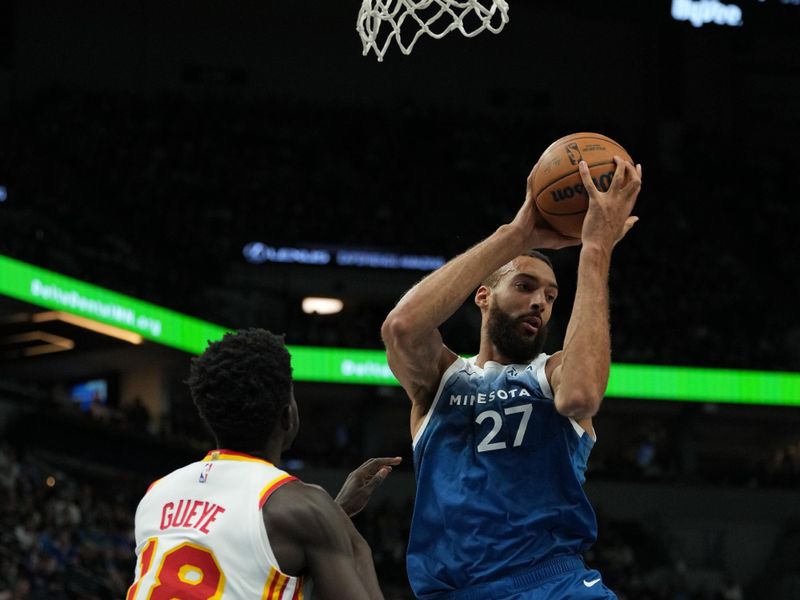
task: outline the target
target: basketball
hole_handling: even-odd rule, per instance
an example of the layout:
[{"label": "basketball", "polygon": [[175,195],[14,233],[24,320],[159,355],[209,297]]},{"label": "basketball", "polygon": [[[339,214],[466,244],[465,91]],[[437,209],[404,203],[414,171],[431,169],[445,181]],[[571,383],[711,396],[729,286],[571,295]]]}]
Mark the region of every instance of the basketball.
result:
[{"label": "basketball", "polygon": [[607,136],[596,133],[582,132],[563,137],[551,144],[544,152],[539,160],[539,164],[531,183],[531,188],[537,208],[547,222],[556,230],[569,237],[580,238],[583,222],[588,205],[588,194],[584,188],[580,175],[578,165],[581,160],[585,159],[596,187],[601,191],[607,191],[617,167],[613,159],[615,155],[632,162],[631,157],[622,146]]}]

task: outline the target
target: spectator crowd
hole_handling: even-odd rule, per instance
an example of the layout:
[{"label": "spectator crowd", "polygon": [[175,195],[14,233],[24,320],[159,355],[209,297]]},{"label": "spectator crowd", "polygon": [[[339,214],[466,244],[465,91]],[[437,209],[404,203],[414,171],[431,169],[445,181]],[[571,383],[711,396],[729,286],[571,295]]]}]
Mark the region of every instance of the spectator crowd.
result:
[{"label": "spectator crowd", "polygon": [[[147,485],[147,481],[117,473],[113,482],[102,478],[92,481],[83,475],[70,474],[48,465],[48,461],[34,455],[19,457],[11,446],[3,443],[0,447],[0,493],[4,508],[0,515],[0,600],[107,600],[123,598],[133,578],[135,562],[133,530],[133,514],[140,495]],[[719,585],[699,588],[689,584],[686,565],[670,560],[657,539],[649,538],[635,525],[601,520],[601,536],[597,544],[586,557],[588,564],[601,570],[605,580],[617,593],[621,600],[743,600],[742,588],[732,579]],[[411,504],[387,500],[373,504],[355,523],[371,545],[377,572],[387,600],[413,600],[406,581],[405,554],[412,508]]]},{"label": "spectator crowd", "polygon": [[[274,245],[319,244],[346,245],[412,253],[455,256],[512,217],[523,196],[525,178],[540,151],[574,124],[547,122],[530,114],[518,118],[448,114],[430,108],[406,107],[400,111],[380,108],[306,105],[275,100],[200,99],[174,95],[150,96],[53,90],[18,108],[9,137],[0,139],[0,182],[8,187],[8,200],[0,206],[0,252],[230,326],[263,325],[291,333],[291,342],[379,347],[379,323],[391,305],[362,297],[356,308],[326,321],[289,310],[277,314],[258,292],[231,275],[233,265],[245,266],[241,252],[246,243],[257,239]],[[742,136],[769,137],[780,125],[767,119],[734,131],[707,130],[701,123],[669,143],[653,138],[623,140],[645,164],[646,180],[637,210],[642,220],[615,255],[612,289],[615,359],[632,362],[800,370],[800,332],[788,288],[798,272],[798,252],[787,252],[799,216],[796,204],[783,201],[778,173],[789,171],[796,158],[788,154],[730,154],[714,151],[719,147],[737,147]],[[575,253],[567,250],[557,265],[563,290],[572,288]],[[316,267],[305,267],[301,277],[313,279]],[[567,312],[557,316],[563,331]]]}]

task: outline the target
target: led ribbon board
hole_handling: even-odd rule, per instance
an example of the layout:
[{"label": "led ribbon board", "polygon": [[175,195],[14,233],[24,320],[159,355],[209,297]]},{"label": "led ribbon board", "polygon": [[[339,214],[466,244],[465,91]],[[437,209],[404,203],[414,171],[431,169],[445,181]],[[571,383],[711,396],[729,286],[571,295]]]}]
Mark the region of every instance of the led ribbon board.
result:
[{"label": "led ribbon board", "polygon": [[[707,402],[800,406],[800,373],[772,372],[616,363],[612,365],[606,397]],[[362,350],[331,348],[292,347],[293,365],[297,380],[376,385],[398,385],[389,369],[384,352],[377,350]]]},{"label": "led ribbon board", "polygon": [[[41,307],[69,312],[140,334],[146,339],[191,353],[201,353],[208,341],[220,338],[229,329],[15,260],[0,255],[0,293]],[[631,364],[613,364],[606,396],[622,398],[796,406],[800,406],[800,373],[737,370]],[[295,380],[300,381],[370,385],[399,385],[389,369],[384,351],[321,347],[290,346]]]},{"label": "led ribbon board", "polygon": [[201,353],[206,346],[206,340],[221,338],[227,330],[222,327],[146,302],[0,255],[0,293],[34,305],[50,309],[64,311],[139,334],[146,339],[192,353]]}]

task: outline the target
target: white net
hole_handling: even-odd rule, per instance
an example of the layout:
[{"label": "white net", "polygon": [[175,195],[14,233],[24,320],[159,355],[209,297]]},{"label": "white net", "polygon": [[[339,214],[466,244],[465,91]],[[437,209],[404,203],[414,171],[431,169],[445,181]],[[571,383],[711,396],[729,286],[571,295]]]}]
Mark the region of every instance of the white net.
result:
[{"label": "white net", "polygon": [[456,29],[467,37],[472,37],[485,30],[498,34],[508,21],[508,3],[504,0],[363,0],[358,16],[357,29],[362,41],[364,57],[372,50],[381,62],[393,39],[404,54],[410,54],[417,41],[424,33],[438,40]]}]

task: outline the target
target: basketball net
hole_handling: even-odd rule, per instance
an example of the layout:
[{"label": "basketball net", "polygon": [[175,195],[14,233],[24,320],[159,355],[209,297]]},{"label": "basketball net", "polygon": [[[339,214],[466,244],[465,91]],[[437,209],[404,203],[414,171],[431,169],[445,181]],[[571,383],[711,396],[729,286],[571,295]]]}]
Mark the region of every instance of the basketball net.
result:
[{"label": "basketball net", "polygon": [[[381,62],[393,38],[404,54],[409,55],[417,41],[424,33],[438,40],[452,31],[457,30],[467,37],[473,37],[485,30],[498,34],[508,21],[508,3],[504,0],[363,0],[357,22],[357,30],[362,41],[364,57],[372,50]],[[406,39],[411,36],[407,43],[402,40],[401,29],[405,32]]]}]

